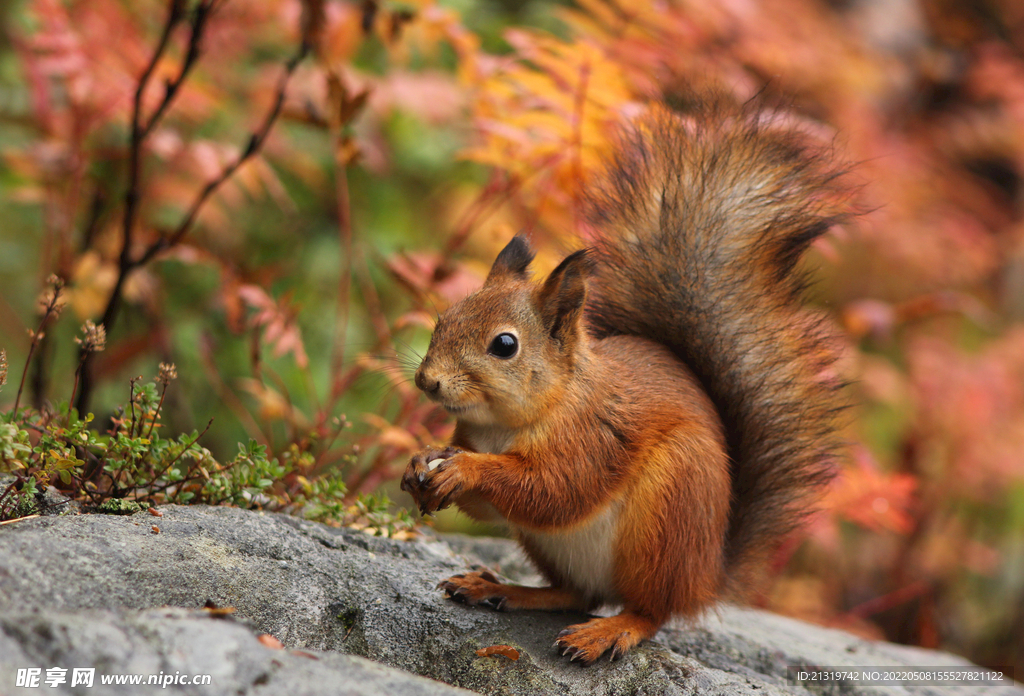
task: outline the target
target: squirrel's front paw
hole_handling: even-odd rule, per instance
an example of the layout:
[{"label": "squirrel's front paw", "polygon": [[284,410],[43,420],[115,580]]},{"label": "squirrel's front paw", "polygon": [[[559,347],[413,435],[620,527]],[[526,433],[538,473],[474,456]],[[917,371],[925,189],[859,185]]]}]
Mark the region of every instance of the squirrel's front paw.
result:
[{"label": "squirrel's front paw", "polygon": [[497,611],[504,611],[508,601],[506,587],[490,570],[482,570],[456,575],[438,584],[438,588],[443,590],[447,597],[457,602],[488,607]]},{"label": "squirrel's front paw", "polygon": [[428,448],[414,455],[402,479],[401,489],[411,494],[420,509],[421,514],[426,515],[449,506],[453,498],[463,489],[464,483],[458,464],[458,456],[464,451],[453,447],[447,447],[442,449]]}]

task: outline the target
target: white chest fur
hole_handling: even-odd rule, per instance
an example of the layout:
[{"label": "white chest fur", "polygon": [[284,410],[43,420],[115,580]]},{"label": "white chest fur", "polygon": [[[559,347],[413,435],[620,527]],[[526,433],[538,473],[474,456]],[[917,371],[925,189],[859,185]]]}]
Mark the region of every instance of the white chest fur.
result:
[{"label": "white chest fur", "polygon": [[[607,507],[578,525],[554,532],[539,532],[512,525],[517,533],[529,539],[532,546],[543,555],[547,562],[576,587],[590,597],[614,604],[619,598],[614,586],[614,541],[617,537],[617,529],[621,508],[620,502],[613,502]],[[468,433],[469,444],[478,452],[501,453],[511,445],[512,434],[506,430],[495,428],[477,428]],[[495,519],[502,519],[498,512],[492,508]]]},{"label": "white chest fur", "polygon": [[466,435],[470,445],[475,451],[484,453],[499,454],[503,453],[512,443],[513,435],[511,431],[495,427],[479,427],[467,431]]},{"label": "white chest fur", "polygon": [[538,532],[516,527],[517,532],[528,539],[531,545],[564,577],[589,596],[607,603],[615,603],[619,598],[614,586],[614,543],[621,507],[620,503],[614,502],[606,508],[579,525],[555,532]]}]

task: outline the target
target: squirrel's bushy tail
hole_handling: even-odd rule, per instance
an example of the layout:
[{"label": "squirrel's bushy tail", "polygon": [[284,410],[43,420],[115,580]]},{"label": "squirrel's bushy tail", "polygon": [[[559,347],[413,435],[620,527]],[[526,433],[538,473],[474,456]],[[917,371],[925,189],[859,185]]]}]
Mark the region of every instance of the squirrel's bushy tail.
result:
[{"label": "squirrel's bushy tail", "polygon": [[716,103],[698,113],[676,114],[661,106],[651,108],[625,137],[604,181],[590,199],[597,277],[590,305],[591,326],[601,334],[619,333],[643,336],[667,345],[692,369],[721,413],[732,463],[733,496],[726,552],[729,591],[749,586],[776,544],[806,516],[811,497],[832,478],[837,447],[836,416],[840,408],[839,379],[834,370],[835,349],[823,325],[799,304],[805,283],[794,267],[807,246],[845,216],[843,188],[827,157],[804,144],[806,139],[750,108],[729,108]]}]

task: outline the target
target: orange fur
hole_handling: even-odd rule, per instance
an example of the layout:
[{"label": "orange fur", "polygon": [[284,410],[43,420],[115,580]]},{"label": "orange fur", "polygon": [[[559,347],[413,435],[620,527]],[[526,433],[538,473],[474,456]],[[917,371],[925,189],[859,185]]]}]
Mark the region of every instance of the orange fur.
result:
[{"label": "orange fur", "polygon": [[692,124],[656,108],[643,120],[593,202],[593,218],[600,231],[593,250],[570,255],[539,285],[528,279],[532,252],[523,238],[517,236],[499,255],[482,289],[449,309],[439,320],[415,384],[458,418],[451,448],[425,450],[414,456],[401,483],[425,514],[454,503],[473,518],[506,520],[550,587],[528,588],[505,584],[487,571],[454,576],[439,585],[453,600],[498,609],[590,609],[605,603],[621,605],[622,613],[568,628],[556,640],[560,653],[588,664],[609,651],[616,658],[654,633],[671,616],[694,617],[721,596],[748,583],[760,561],[801,516],[809,492],[828,478],[836,388],[821,377],[831,358],[821,330],[801,314],[791,270],[802,250],[837,216],[822,200],[832,182],[790,134],[769,132],[751,114],[733,114]]}]

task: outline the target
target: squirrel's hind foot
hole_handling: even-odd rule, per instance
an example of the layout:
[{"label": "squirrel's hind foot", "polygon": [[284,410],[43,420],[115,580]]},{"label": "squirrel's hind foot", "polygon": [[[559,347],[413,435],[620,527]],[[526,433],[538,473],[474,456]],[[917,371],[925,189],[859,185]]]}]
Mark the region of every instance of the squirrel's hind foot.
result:
[{"label": "squirrel's hind foot", "polygon": [[559,654],[565,656],[586,666],[591,665],[604,654],[610,651],[610,660],[616,660],[641,641],[654,635],[660,627],[657,623],[628,611],[611,617],[596,618],[585,623],[570,626],[558,634],[555,646]]}]

